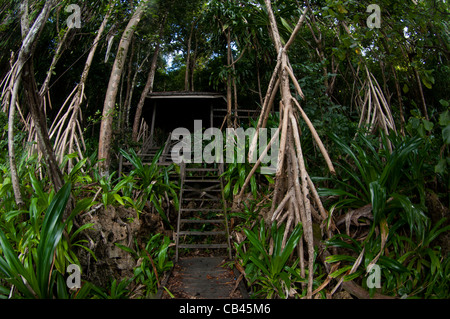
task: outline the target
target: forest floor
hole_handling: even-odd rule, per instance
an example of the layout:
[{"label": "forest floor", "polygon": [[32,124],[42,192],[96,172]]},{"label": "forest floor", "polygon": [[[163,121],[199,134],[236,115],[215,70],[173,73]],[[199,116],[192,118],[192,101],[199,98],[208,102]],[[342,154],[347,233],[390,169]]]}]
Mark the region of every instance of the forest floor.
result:
[{"label": "forest floor", "polygon": [[[175,298],[188,299],[242,299],[245,292],[240,291],[239,283],[233,270],[229,268],[226,262],[226,257],[182,257],[175,265],[167,283],[166,287]],[[168,299],[172,298],[165,290],[161,299]]]}]

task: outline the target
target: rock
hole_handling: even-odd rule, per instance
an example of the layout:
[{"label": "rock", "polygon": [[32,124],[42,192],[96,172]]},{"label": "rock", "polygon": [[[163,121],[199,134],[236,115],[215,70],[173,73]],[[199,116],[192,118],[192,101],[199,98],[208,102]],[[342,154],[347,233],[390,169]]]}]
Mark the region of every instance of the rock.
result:
[{"label": "rock", "polygon": [[137,262],[131,254],[116,245],[119,244],[135,250],[135,246],[134,237],[140,246],[143,242],[144,246],[150,235],[159,232],[164,232],[162,221],[160,216],[146,212],[142,212],[138,218],[137,212],[130,208],[109,206],[105,210],[103,207],[94,212],[89,215],[85,215],[78,224],[94,223],[93,227],[83,232],[89,240],[89,247],[94,253],[97,259],[96,261],[86,250],[81,249],[77,252],[82,268],[83,279],[101,287],[107,287],[113,278],[119,282],[124,279],[133,277],[133,270]]}]

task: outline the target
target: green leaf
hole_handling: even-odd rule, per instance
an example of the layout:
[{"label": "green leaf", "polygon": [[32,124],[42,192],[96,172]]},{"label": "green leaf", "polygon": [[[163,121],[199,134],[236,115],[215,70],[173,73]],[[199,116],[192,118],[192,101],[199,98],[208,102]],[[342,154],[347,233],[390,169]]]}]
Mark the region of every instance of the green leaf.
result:
[{"label": "green leaf", "polygon": [[407,84],[404,84],[403,88],[402,88],[404,93],[407,94],[409,92],[409,88]]},{"label": "green leaf", "polygon": [[435,167],[434,172],[440,174],[445,174],[445,173],[447,170],[447,159],[443,158],[441,158],[438,163]]},{"label": "green leaf", "polygon": [[[441,105],[445,107],[449,107],[450,103],[446,100],[442,99],[439,101]],[[448,113],[448,109],[446,112]]]},{"label": "green leaf", "polygon": [[404,273],[409,273],[409,270],[401,264],[396,260],[388,257],[386,256],[380,256],[379,260],[378,261],[379,264],[384,266],[389,269],[399,272]]},{"label": "green leaf", "polygon": [[253,247],[257,248],[261,254],[262,253],[263,255],[267,255],[267,253],[261,241],[256,235],[255,233],[250,230],[246,229],[244,229],[244,232],[247,237],[250,241]]},{"label": "green leaf", "polygon": [[427,120],[423,119],[423,122],[425,130],[430,131],[433,129],[434,125],[433,123]]},{"label": "green leaf", "polygon": [[229,198],[231,185],[231,180],[225,185],[224,190],[224,194],[225,198]]},{"label": "green leaf", "polygon": [[23,276],[26,281],[38,292],[38,286],[33,284],[32,278],[20,261],[17,256],[14,250],[1,229],[0,230],[0,245],[2,249],[3,256],[4,257],[0,256],[0,272],[6,280],[13,284],[28,298],[34,298],[34,295],[23,282],[22,278],[19,276]]},{"label": "green leaf", "polygon": [[43,191],[40,183],[37,179],[34,174],[30,172],[29,177],[30,175],[31,186],[32,184],[33,189],[40,199],[46,200],[47,196]]},{"label": "green leaf", "polygon": [[[326,241],[326,245],[335,247],[346,248],[354,251],[359,254],[362,248],[361,246],[356,240],[349,236],[345,234],[338,234],[334,236],[331,239]],[[353,243],[353,245],[343,240],[346,239]],[[340,238],[344,238],[342,239],[338,239]]]},{"label": "green leaf", "polygon": [[446,126],[450,124],[450,111],[448,110],[446,110],[446,111],[440,114],[439,119],[439,124],[442,126]]},{"label": "green leaf", "polygon": [[78,173],[85,164],[88,158],[84,158],[75,165],[71,171],[69,175],[70,181],[74,183],[75,181],[74,179],[76,174]]},{"label": "green leaf", "polygon": [[409,226],[411,231],[415,230],[417,236],[421,239],[424,237],[427,223],[428,222],[428,218],[418,206],[412,203],[408,196],[394,193],[395,194],[390,195],[396,200],[392,204],[393,206],[400,204],[403,209],[404,213],[404,218]]},{"label": "green leaf", "polygon": [[450,144],[450,124],[449,124],[444,128],[443,128],[442,132],[442,136],[444,143],[448,144],[446,145]]},{"label": "green leaf", "polygon": [[103,205],[105,208],[108,207],[109,204],[108,199],[109,195],[108,197],[109,194],[107,193],[103,193],[102,196],[102,201]]},{"label": "green leaf", "polygon": [[293,30],[286,20],[285,19],[281,17],[281,21],[283,26],[290,32],[288,33],[292,33],[293,31]]},{"label": "green leaf", "polygon": [[450,231],[450,225],[448,225],[444,227],[439,229],[439,228],[446,220],[447,219],[443,218],[442,219],[438,221],[428,233],[426,238],[424,242],[424,246],[427,246],[434,240],[442,233],[445,232]]},{"label": "green leaf", "polygon": [[267,175],[264,175],[267,180],[269,183],[270,184],[274,184],[274,180],[271,176]]},{"label": "green leaf", "polygon": [[255,176],[253,175],[250,180],[251,190],[252,194],[254,198],[257,198],[257,185]]},{"label": "green leaf", "polygon": [[233,188],[233,195],[237,195],[239,191],[239,183],[236,183]]},{"label": "green leaf", "polygon": [[355,262],[356,260],[356,258],[352,256],[344,255],[331,255],[327,257],[326,257],[325,261],[328,263],[333,263],[341,261]]},{"label": "green leaf", "polygon": [[114,245],[127,252],[131,254],[136,258],[139,258],[138,254],[132,249],[124,245],[118,243],[114,243]]},{"label": "green leaf", "polygon": [[270,273],[265,265],[260,260],[253,256],[250,256],[250,260],[267,276],[270,277]]},{"label": "green leaf", "polygon": [[118,194],[113,194],[113,196],[117,202],[118,202],[123,206],[125,205],[123,199],[122,201],[122,197]]},{"label": "green leaf", "polygon": [[65,281],[63,276],[58,271],[57,276],[57,298],[60,299],[69,299],[69,296],[67,290],[67,286],[66,281]]},{"label": "green leaf", "polygon": [[41,293],[43,298],[47,298],[51,296],[50,284],[52,261],[55,249],[61,238],[64,227],[64,225],[61,221],[63,215],[69,198],[71,193],[71,183],[69,182],[64,185],[58,192],[53,199],[48,208],[45,215],[41,231],[41,238],[37,248],[37,253],[38,257],[36,269],[36,275]]},{"label": "green leaf", "polygon": [[384,210],[386,202],[386,191],[384,187],[381,187],[380,183],[378,181],[374,181],[369,184],[369,188],[371,196],[372,211],[374,216],[374,224],[376,225],[383,218],[384,214]]},{"label": "green leaf", "polygon": [[[286,243],[284,249],[281,254],[281,262],[283,267],[285,263],[286,263],[289,257],[290,256],[297,245],[302,235],[303,230],[302,228],[302,224],[298,223],[300,224],[297,224]],[[283,228],[283,232],[284,234],[284,230]]]},{"label": "green leaf", "polygon": [[335,278],[339,276],[352,268],[352,265],[346,265],[348,266],[344,266],[344,267],[339,269],[335,271],[329,275],[331,278]]},{"label": "green leaf", "polygon": [[94,203],[92,200],[92,198],[84,198],[76,202],[75,209],[73,209],[71,214],[68,220],[71,220],[81,212],[86,210],[94,204]]},{"label": "green leaf", "polygon": [[173,228],[170,223],[168,219],[157,198],[152,194],[150,201],[152,202],[155,208],[158,212],[159,214],[166,223],[172,228]]},{"label": "green leaf", "polygon": [[86,224],[85,224],[81,226],[71,235],[70,240],[73,241],[79,233],[85,230],[94,226],[96,224],[92,223],[88,223]]},{"label": "green leaf", "polygon": [[421,76],[422,82],[428,89],[432,89],[432,85],[435,84],[435,80],[433,76],[431,75],[431,71],[425,71],[423,74],[422,78]]},{"label": "green leaf", "polygon": [[431,263],[431,273],[433,276],[435,272],[440,269],[440,263],[439,259],[436,254],[435,251],[430,248],[426,249],[426,251],[430,257]]},{"label": "green leaf", "polygon": [[364,270],[361,269],[351,274],[347,275],[344,276],[344,282],[352,281],[353,280],[359,277],[364,274]]}]

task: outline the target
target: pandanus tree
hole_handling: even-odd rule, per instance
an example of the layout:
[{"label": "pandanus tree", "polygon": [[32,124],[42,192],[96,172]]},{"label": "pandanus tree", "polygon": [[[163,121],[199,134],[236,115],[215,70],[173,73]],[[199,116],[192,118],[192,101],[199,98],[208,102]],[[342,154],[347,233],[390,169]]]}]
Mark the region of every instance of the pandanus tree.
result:
[{"label": "pandanus tree", "polygon": [[102,119],[100,127],[99,146],[98,158],[100,161],[100,170],[102,175],[108,176],[111,159],[112,128],[116,102],[116,98],[119,90],[120,82],[131,40],[132,36],[144,13],[146,8],[150,1],[141,1],[129,21],[122,35],[118,48],[106,92],[102,115]]},{"label": "pandanus tree", "polygon": [[[311,200],[315,202],[320,211],[319,220],[325,220],[328,216],[317,193],[316,189],[307,172],[300,139],[298,118],[301,117],[307,124],[326,161],[330,172],[334,173],[335,171],[328,154],[320,138],[300,104],[293,95],[291,89],[291,83],[299,96],[304,99],[304,95],[293,72],[289,59],[289,50],[298,32],[304,24],[308,8],[302,11],[295,27],[289,37],[284,39],[280,36],[279,23],[273,11],[271,0],[266,0],[265,4],[270,24],[270,34],[275,48],[278,53],[276,64],[265,97],[261,113],[249,151],[249,158],[252,158],[256,148],[259,132],[264,126],[270,110],[273,106],[275,95],[279,89],[281,95],[280,108],[281,117],[278,131],[281,137],[276,174],[275,178],[276,182],[274,192],[272,196],[272,208],[265,218],[268,223],[275,221],[279,222],[286,221],[284,236],[285,240],[294,227],[301,223],[304,231],[298,250],[300,259],[301,274],[305,276],[305,266],[303,246],[303,241],[307,242],[308,264],[308,297],[312,297],[314,249]],[[242,197],[245,188],[255,170],[247,177],[247,181],[238,197]],[[262,161],[258,160],[257,165]]]},{"label": "pandanus tree", "polygon": [[17,59],[13,66],[10,76],[9,93],[6,97],[11,99],[6,105],[4,109],[9,110],[9,134],[8,138],[11,174],[16,201],[19,207],[23,204],[20,192],[20,188],[15,163],[15,155],[13,141],[14,119],[18,95],[21,84],[23,84],[25,95],[36,130],[39,148],[43,155],[44,160],[47,165],[49,175],[54,186],[58,191],[63,185],[62,174],[58,166],[54,152],[49,137],[46,122],[45,113],[43,109],[43,97],[39,93],[34,74],[33,57],[39,36],[43,29],[53,7],[57,3],[54,1],[47,1],[31,26],[28,23],[28,0],[22,4],[22,28],[23,38],[22,45],[18,54]]}]

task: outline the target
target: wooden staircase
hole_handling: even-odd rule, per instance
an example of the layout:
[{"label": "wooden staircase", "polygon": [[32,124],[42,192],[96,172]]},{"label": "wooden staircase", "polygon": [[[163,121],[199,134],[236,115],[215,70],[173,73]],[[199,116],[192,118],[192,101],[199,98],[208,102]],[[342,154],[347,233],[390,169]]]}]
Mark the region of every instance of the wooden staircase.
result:
[{"label": "wooden staircase", "polygon": [[[208,164],[188,163],[181,162],[180,164],[180,175],[179,182],[180,188],[177,227],[175,235],[176,245],[176,261],[178,261],[179,253],[179,249],[224,249],[228,250],[228,255],[231,260],[231,250],[230,237],[228,225],[226,202],[223,197],[223,182],[220,176],[224,170],[224,163],[218,163]],[[171,150],[175,142],[171,140],[169,135],[159,159],[157,165],[167,166],[172,164]],[[160,148],[147,146],[137,155],[141,158],[143,165],[150,165]],[[132,164],[124,160],[120,154],[119,163],[119,177],[123,171],[128,171],[132,168]]]},{"label": "wooden staircase", "polygon": [[180,205],[178,215],[176,237],[176,254],[175,258],[178,262],[179,253],[179,249],[227,249],[229,258],[231,259],[231,252],[230,239],[226,209],[226,203],[223,197],[223,184],[220,176],[223,172],[223,164],[201,164],[202,168],[197,164],[188,164],[182,163],[180,166],[180,192],[179,201]]}]

